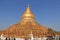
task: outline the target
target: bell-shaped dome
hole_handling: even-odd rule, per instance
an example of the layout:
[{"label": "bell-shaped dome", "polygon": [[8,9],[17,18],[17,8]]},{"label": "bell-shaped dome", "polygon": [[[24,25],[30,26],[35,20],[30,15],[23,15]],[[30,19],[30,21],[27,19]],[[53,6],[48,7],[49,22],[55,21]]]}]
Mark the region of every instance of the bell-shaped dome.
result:
[{"label": "bell-shaped dome", "polygon": [[34,15],[33,14],[30,9],[29,5],[28,5],[25,12],[23,14],[21,18],[23,19],[24,18],[28,18],[29,19],[30,18],[35,19]]}]

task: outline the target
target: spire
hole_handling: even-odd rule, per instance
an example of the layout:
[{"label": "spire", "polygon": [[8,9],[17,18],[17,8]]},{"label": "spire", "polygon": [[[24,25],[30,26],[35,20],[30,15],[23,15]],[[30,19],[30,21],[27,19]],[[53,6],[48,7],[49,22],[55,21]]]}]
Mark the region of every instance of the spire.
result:
[{"label": "spire", "polygon": [[28,13],[26,12],[31,12],[29,4],[28,4],[25,12]]},{"label": "spire", "polygon": [[29,3],[27,6],[30,7]]},{"label": "spire", "polygon": [[31,10],[30,11],[30,7],[29,4],[28,4],[26,9],[21,18],[22,19],[35,19],[35,18]]}]

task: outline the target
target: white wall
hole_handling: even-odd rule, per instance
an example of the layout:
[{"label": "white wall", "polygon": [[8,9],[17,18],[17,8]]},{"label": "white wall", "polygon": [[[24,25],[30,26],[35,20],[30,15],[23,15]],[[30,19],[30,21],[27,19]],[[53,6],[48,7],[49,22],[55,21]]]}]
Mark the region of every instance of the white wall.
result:
[{"label": "white wall", "polygon": [[24,40],[26,39],[20,38],[14,38],[17,40]]}]

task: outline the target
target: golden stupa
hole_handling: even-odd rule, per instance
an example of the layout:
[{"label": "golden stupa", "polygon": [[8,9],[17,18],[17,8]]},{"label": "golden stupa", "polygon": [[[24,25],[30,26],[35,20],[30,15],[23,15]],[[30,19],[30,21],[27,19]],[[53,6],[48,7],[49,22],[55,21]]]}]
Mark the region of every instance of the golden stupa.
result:
[{"label": "golden stupa", "polygon": [[45,26],[43,26],[37,23],[35,19],[35,17],[31,11],[29,5],[28,5],[26,9],[21,18],[21,21],[16,24],[15,24],[11,26],[5,30],[2,30],[0,33],[1,34],[3,34],[7,37],[11,37],[9,36],[14,37],[25,38],[29,38],[29,36],[31,33],[32,31],[33,36],[36,37],[51,36],[55,35],[54,34],[53,31],[51,34],[46,27],[45,29]]}]

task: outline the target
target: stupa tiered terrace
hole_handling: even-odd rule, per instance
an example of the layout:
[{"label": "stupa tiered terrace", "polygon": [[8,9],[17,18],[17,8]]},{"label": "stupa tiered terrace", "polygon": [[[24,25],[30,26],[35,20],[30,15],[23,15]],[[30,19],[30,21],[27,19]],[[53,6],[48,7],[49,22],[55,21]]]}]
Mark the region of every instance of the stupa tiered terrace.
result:
[{"label": "stupa tiered terrace", "polygon": [[33,34],[33,37],[37,38],[35,37],[43,37],[52,36],[56,35],[52,32],[49,32],[49,31],[46,27],[41,25],[36,22],[35,17],[31,10],[30,11],[30,7],[28,5],[27,7],[21,18],[21,19],[22,20],[17,23],[11,26],[5,30],[2,30],[0,33],[1,34],[2,34],[7,37],[11,37],[20,38],[30,38],[30,36],[28,35]]}]

